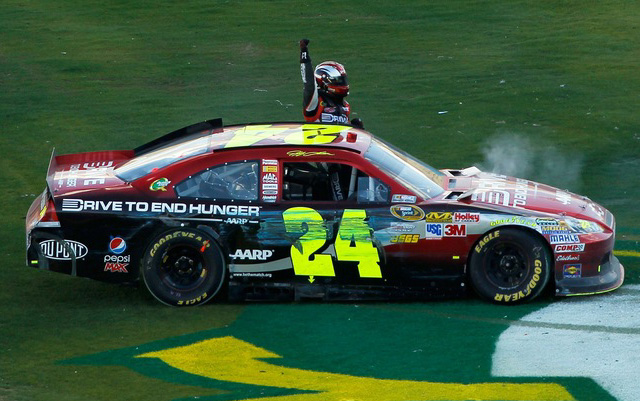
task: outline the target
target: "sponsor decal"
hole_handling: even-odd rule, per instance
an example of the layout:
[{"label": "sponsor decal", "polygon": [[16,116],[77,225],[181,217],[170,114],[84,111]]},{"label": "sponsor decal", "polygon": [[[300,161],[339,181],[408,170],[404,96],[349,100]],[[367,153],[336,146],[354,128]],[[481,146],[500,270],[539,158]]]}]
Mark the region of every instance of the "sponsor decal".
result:
[{"label": "sponsor decal", "polygon": [[334,154],[326,151],[307,151],[297,150],[287,151],[287,155],[291,157],[300,157],[319,156],[334,156]]},{"label": "sponsor decal", "polygon": [[262,198],[263,201],[265,202],[269,202],[271,203],[276,202],[277,196],[275,195],[264,195]]},{"label": "sponsor decal", "polygon": [[130,262],[130,255],[105,255],[104,260],[103,260],[105,264],[104,271],[107,271],[117,273],[128,273],[127,267]]},{"label": "sponsor decal", "polygon": [[413,232],[416,227],[416,225],[409,223],[395,222],[391,222],[390,225],[391,231],[398,232]]},{"label": "sponsor decal", "polygon": [[88,252],[87,246],[79,242],[71,240],[65,240],[62,242],[52,239],[41,241],[40,246],[43,254],[46,258],[56,260],[72,260],[72,255],[74,255],[77,260],[86,256]]},{"label": "sponsor decal", "polygon": [[278,185],[276,184],[263,184],[262,187],[263,190],[276,190],[278,189]]},{"label": "sponsor decal", "polygon": [[277,186],[278,179],[276,174],[270,173],[268,174],[264,174],[262,177],[262,182],[265,183],[276,183]]},{"label": "sponsor decal", "polygon": [[536,220],[536,224],[542,227],[545,226],[554,226],[559,225],[559,221],[555,219],[551,218],[537,218]]},{"label": "sponsor decal", "polygon": [[581,264],[565,264],[563,267],[563,277],[566,278],[580,278],[581,276]]},{"label": "sponsor decal", "polygon": [[568,226],[567,226],[563,224],[558,224],[560,225],[555,225],[541,226],[541,233],[544,234],[564,234],[570,231]]},{"label": "sponsor decal", "polygon": [[574,243],[579,243],[580,241],[579,236],[575,234],[553,234],[551,235],[550,236],[550,243],[553,244]]},{"label": "sponsor decal", "polygon": [[403,235],[392,236],[390,242],[393,243],[417,243],[420,238],[419,234],[401,234]]},{"label": "sponsor decal", "polygon": [[278,162],[277,160],[269,159],[263,159],[262,162],[263,166],[268,166],[266,165],[273,166],[278,166]]},{"label": "sponsor decal", "polygon": [[407,204],[403,204],[399,205],[394,205],[389,208],[393,216],[402,220],[409,221],[417,221],[422,220],[425,216],[424,211],[420,208],[416,206]]},{"label": "sponsor decal", "polygon": [[[473,192],[471,200],[499,205],[517,207],[522,207],[526,206],[529,187],[529,181],[524,179],[517,178],[516,183],[515,190],[513,194],[505,188],[507,183],[505,176],[497,176],[496,180],[481,180],[477,188],[477,192]],[[534,184],[534,194],[537,190],[537,184]]]},{"label": "sponsor decal", "polygon": [[160,178],[151,183],[151,184],[149,188],[151,191],[167,191],[166,187],[170,184],[171,180],[170,182],[167,178]]},{"label": "sponsor decal", "polygon": [[335,115],[326,113],[322,113],[321,116],[321,122],[326,123],[339,123],[348,124],[349,122],[347,116],[343,115]]},{"label": "sponsor decal", "polygon": [[426,214],[425,220],[428,222],[434,222],[451,223],[452,221],[452,213],[448,212],[430,212]]},{"label": "sponsor decal", "polygon": [[581,258],[580,257],[579,255],[559,255],[558,257],[557,255],[556,261],[577,261]]},{"label": "sponsor decal", "polygon": [[246,218],[228,218],[223,221],[223,222],[229,224],[245,224],[250,221]]},{"label": "sponsor decal", "polygon": [[523,218],[518,216],[514,216],[512,217],[495,220],[489,223],[493,227],[496,226],[508,224],[512,224],[523,225],[531,227],[536,227],[536,223],[526,218]]},{"label": "sponsor decal", "polygon": [[109,246],[109,250],[110,252],[118,255],[124,253],[127,247],[126,243],[124,239],[120,237],[114,237],[112,236],[110,240]]},{"label": "sponsor decal", "polygon": [[443,224],[441,223],[428,223],[425,225],[426,231],[425,238],[428,239],[439,239],[443,237]]},{"label": "sponsor decal", "polygon": [[464,212],[455,212],[453,215],[453,222],[456,223],[478,223],[480,220],[480,214],[478,213]]},{"label": "sponsor decal", "polygon": [[466,225],[462,224],[445,224],[444,227],[444,236],[447,237],[466,237]]},{"label": "sponsor decal", "polygon": [[278,166],[263,166],[263,172],[269,172],[274,173],[278,171]]},{"label": "sponsor decal", "polygon": [[264,195],[277,195],[278,193],[278,191],[276,190],[263,190],[262,193]]},{"label": "sponsor decal", "polygon": [[414,203],[417,201],[417,197],[412,195],[397,194],[393,194],[395,195],[392,195],[392,203]]},{"label": "sponsor decal", "polygon": [[555,252],[558,253],[582,252],[583,252],[585,248],[585,244],[583,243],[579,243],[577,244],[560,244],[555,246]]},{"label": "sponsor decal", "polygon": [[568,192],[560,190],[556,190],[555,197],[555,199],[565,205],[569,205],[571,202],[571,196]]},{"label": "sponsor decal", "polygon": [[481,239],[475,247],[475,249],[476,253],[480,253],[482,249],[489,241],[499,237],[500,232],[497,230],[495,231],[490,233]]},{"label": "sponsor decal", "polygon": [[238,248],[235,253],[229,255],[232,259],[237,260],[237,259],[242,260],[250,260],[254,261],[258,260],[263,261],[269,259],[273,254],[273,250],[267,250],[249,249],[243,250]]},{"label": "sponsor decal", "polygon": [[232,273],[232,277],[248,277],[267,278],[272,278],[272,273],[256,272],[240,272],[236,273]]},{"label": "sponsor decal", "polygon": [[259,216],[260,212],[260,206],[230,205],[192,204],[168,202],[146,202],[124,201],[98,201],[78,199],[63,199],[62,206],[62,211],[69,212],[92,211],[115,212],[142,212],[161,213],[184,214],[203,214],[237,216]]}]

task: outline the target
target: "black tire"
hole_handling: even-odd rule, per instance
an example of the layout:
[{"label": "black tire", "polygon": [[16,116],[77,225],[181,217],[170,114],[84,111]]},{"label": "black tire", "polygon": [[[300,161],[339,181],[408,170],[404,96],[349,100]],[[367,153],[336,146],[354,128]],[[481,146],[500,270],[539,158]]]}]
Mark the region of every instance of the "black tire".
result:
[{"label": "black tire", "polygon": [[534,233],[528,233],[522,229],[512,228],[505,228],[492,231],[484,235],[474,246],[471,253],[469,265],[469,274],[471,282],[476,292],[483,298],[498,304],[515,304],[531,301],[543,291],[549,279],[552,266],[550,254],[545,241]]},{"label": "black tire", "polygon": [[187,228],[181,228],[168,231],[153,240],[147,250],[143,259],[143,266],[141,273],[146,286],[152,295],[161,302],[171,306],[189,306],[202,304],[213,298],[220,290],[224,282],[226,267],[222,253],[216,241],[201,231]]}]

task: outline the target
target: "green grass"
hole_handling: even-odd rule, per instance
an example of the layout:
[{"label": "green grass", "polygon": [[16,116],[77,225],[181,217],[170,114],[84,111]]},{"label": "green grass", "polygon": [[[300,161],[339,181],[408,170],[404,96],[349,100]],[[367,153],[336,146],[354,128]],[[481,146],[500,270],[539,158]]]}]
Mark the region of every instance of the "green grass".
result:
[{"label": "green grass", "polygon": [[[622,249],[639,251],[637,219],[640,215],[640,131],[638,105],[640,35],[637,26],[640,4],[633,1],[476,1],[330,2],[324,3],[277,1],[88,1],[4,0],[0,5],[0,197],[4,220],[0,238],[3,263],[0,269],[0,400],[118,400],[118,389],[126,386],[128,399],[174,399],[196,394],[192,389],[152,379],[141,379],[139,374],[123,368],[87,369],[56,365],[61,360],[223,326],[232,322],[245,305],[222,305],[180,311],[159,306],[141,290],[49,274],[24,267],[24,216],[36,193],[42,192],[47,164],[53,146],[59,154],[102,149],[131,148],[177,128],[208,118],[223,117],[226,123],[301,119],[301,92],[297,40],[310,36],[312,61],[340,60],[349,72],[352,108],[368,129],[437,167],[461,167],[484,162],[483,149],[497,136],[506,134],[529,139],[534,147],[523,151],[550,155],[565,161],[579,160],[580,172],[569,188],[601,203],[616,214]],[[623,257],[630,283],[640,283],[639,258]],[[561,182],[550,173],[550,184]]]}]

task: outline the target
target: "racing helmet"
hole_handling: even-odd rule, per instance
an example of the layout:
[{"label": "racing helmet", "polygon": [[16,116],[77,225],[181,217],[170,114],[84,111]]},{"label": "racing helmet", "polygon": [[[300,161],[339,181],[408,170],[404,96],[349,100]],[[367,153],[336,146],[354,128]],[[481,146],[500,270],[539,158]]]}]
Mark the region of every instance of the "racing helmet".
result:
[{"label": "racing helmet", "polygon": [[320,89],[328,94],[342,97],[349,95],[349,88],[346,71],[343,65],[334,61],[325,61],[316,66],[314,73],[317,85]]}]

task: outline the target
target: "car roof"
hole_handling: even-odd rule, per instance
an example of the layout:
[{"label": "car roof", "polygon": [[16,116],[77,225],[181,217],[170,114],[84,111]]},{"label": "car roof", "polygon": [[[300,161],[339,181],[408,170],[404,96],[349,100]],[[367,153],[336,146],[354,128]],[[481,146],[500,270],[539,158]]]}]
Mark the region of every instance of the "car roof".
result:
[{"label": "car roof", "polygon": [[324,146],[355,151],[362,153],[368,148],[372,135],[366,131],[347,125],[289,122],[240,124],[223,127],[220,119],[192,125],[173,132],[139,147],[134,150],[136,156],[181,143],[181,149],[188,151],[192,144],[196,147],[202,146],[203,137],[208,137],[208,151],[214,151],[238,148],[248,148],[266,146]]}]

